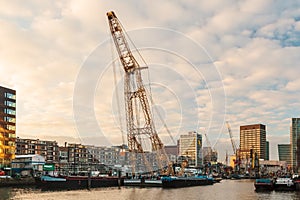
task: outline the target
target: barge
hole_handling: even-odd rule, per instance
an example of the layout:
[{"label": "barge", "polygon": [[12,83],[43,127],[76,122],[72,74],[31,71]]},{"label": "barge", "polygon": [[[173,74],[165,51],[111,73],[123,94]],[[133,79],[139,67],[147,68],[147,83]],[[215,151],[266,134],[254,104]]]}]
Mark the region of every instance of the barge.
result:
[{"label": "barge", "polygon": [[148,179],[142,178],[140,179],[125,179],[124,182],[124,186],[139,187],[162,187],[162,180],[156,179]]},{"label": "barge", "polygon": [[254,183],[255,189],[257,191],[270,191],[274,190],[274,180],[269,178],[262,178],[260,179],[256,179]]},{"label": "barge", "polygon": [[40,177],[35,179],[36,185],[39,188],[43,190],[67,190],[86,189],[102,187],[116,187],[123,186],[124,184],[124,178],[115,177],[109,176],[99,176],[95,177],[81,176],[61,176],[57,177],[47,176],[42,176]]},{"label": "barge", "polygon": [[165,188],[178,188],[196,186],[213,185],[214,181],[213,178],[211,178],[204,176],[185,177],[179,177],[171,176],[169,177],[162,177],[162,187]]}]

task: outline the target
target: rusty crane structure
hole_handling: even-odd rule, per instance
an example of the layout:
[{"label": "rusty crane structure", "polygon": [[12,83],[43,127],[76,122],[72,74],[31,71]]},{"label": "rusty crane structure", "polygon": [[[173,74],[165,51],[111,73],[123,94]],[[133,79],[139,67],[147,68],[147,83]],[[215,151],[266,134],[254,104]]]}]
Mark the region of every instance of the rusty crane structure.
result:
[{"label": "rusty crane structure", "polygon": [[[125,111],[126,117],[127,137],[129,152],[131,152],[132,158],[131,159],[133,166],[135,162],[135,154],[139,153],[144,154],[145,151],[143,146],[141,138],[148,139],[148,142],[151,144],[152,152],[156,152],[156,157],[158,168],[162,170],[164,167],[168,166],[168,158],[165,151],[164,146],[156,131],[150,105],[148,99],[152,100],[144,86],[141,73],[141,70],[148,68],[146,67],[141,67],[133,55],[130,49],[120,22],[113,11],[107,12],[107,14],[110,30],[120,60],[125,72],[124,75],[124,89]],[[144,160],[149,171],[150,164],[144,156]],[[132,168],[134,174],[134,166]]]}]

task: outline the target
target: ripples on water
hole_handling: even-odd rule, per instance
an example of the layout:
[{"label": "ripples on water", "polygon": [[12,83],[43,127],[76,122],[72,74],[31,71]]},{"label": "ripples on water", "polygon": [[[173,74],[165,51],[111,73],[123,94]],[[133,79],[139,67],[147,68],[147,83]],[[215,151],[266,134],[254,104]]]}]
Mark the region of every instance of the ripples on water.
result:
[{"label": "ripples on water", "polygon": [[85,190],[65,191],[43,191],[33,188],[0,188],[0,199],[29,200],[57,200],[61,199],[66,200],[100,200],[155,200],[191,200],[195,199],[222,200],[266,200],[272,199],[281,200],[289,199],[294,200],[300,200],[300,192],[260,192],[258,193],[254,191],[254,185],[252,180],[223,180],[223,182],[208,186],[189,187],[187,188],[173,189],[151,188],[132,188],[124,187],[120,189],[116,188],[103,188],[93,189],[90,191]]}]

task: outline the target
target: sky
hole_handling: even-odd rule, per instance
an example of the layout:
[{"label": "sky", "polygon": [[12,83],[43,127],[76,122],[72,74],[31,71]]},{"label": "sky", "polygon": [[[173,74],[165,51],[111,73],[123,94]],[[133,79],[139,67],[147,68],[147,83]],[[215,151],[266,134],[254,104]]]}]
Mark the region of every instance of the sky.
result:
[{"label": "sky", "polygon": [[270,159],[278,159],[277,143],[289,143],[290,122],[292,117],[300,117],[300,78],[299,56],[300,52],[300,1],[258,0],[204,0],[126,1],[115,0],[107,1],[99,0],[81,1],[77,0],[47,1],[29,0],[25,2],[14,0],[8,1],[0,0],[0,85],[17,90],[17,136],[24,138],[35,138],[58,141],[61,145],[65,142],[77,142],[96,145],[119,145],[126,141],[126,134],[123,93],[123,72],[110,33],[106,13],[113,10],[124,27],[130,47],[141,66],[147,66],[148,70],[143,70],[143,79],[146,89],[152,94],[153,112],[157,132],[165,145],[172,145],[181,135],[193,130],[203,134],[204,147],[207,143],[204,132],[213,146],[219,152],[220,161],[225,160],[225,153],[232,154],[231,144],[225,121],[229,121],[237,146],[239,142],[239,126],[260,123],[267,125],[267,139],[270,143]]}]

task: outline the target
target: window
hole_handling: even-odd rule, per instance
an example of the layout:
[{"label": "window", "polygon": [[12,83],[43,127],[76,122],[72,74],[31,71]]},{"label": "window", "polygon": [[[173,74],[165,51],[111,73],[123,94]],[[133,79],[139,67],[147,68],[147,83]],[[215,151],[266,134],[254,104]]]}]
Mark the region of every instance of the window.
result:
[{"label": "window", "polygon": [[14,103],[16,102],[6,101],[4,102],[6,106],[15,107],[16,107],[16,103]]},{"label": "window", "polygon": [[5,116],[4,119],[4,121],[14,123],[16,122],[16,119],[12,117],[9,117]]},{"label": "window", "polygon": [[10,110],[12,109],[5,108],[4,111],[6,114],[15,115],[16,115],[16,111],[14,110]]},{"label": "window", "polygon": [[16,96],[13,94],[6,92],[5,95],[6,98],[12,99],[16,99]]},{"label": "window", "polygon": [[9,141],[8,144],[8,146],[15,146],[15,142],[11,141]]},{"label": "window", "polygon": [[10,130],[14,130],[15,132],[16,128],[16,127],[11,125],[7,125],[7,129]]}]

